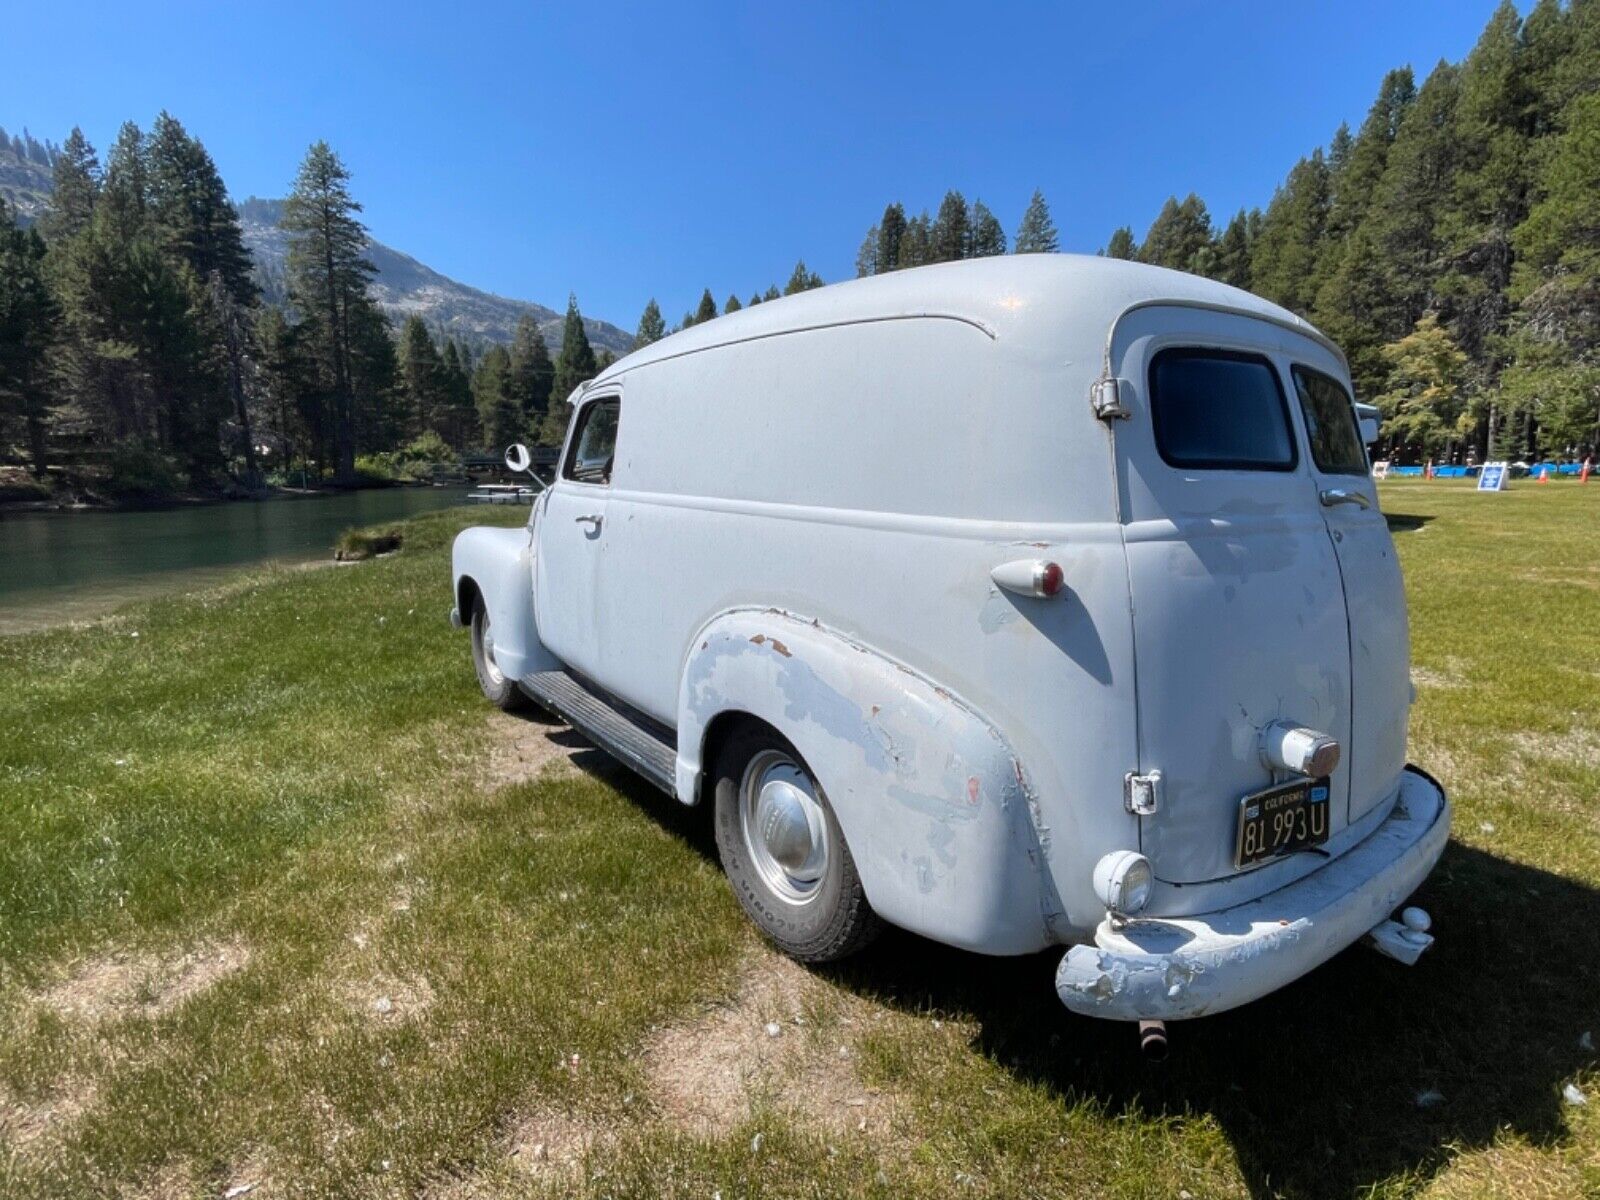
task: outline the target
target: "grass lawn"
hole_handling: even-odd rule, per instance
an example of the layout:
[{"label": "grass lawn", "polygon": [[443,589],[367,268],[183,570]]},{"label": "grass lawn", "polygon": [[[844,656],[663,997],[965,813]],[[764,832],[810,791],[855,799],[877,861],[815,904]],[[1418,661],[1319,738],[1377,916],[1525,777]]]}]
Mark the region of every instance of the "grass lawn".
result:
[{"label": "grass lawn", "polygon": [[1395,481],[1380,489],[1408,576],[1416,683],[1412,757],[1442,778],[1456,802],[1455,840],[1420,899],[1435,915],[1438,946],[1412,971],[1358,949],[1262,1003],[1173,1029],[1173,1058],[1161,1068],[1142,1063],[1130,1028],[1068,1015],[1050,986],[1057,955],[991,961],[895,934],[841,968],[808,973],[776,958],[749,929],[721,877],[706,825],[557,727],[495,714],[478,696],[463,634],[448,629],[447,542],[468,520],[517,523],[520,512],[450,510],[409,522],[400,554],[343,568],[259,570],[213,592],[137,605],[99,623],[0,641],[0,1196],[717,1196],[1579,1196],[1600,1190],[1600,557],[1600,486],[1524,484],[1481,498],[1466,483]]}]

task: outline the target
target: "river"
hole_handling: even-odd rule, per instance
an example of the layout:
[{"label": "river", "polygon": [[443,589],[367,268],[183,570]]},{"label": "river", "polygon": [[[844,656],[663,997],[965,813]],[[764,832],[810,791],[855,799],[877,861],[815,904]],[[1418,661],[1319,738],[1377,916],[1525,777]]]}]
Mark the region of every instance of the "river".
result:
[{"label": "river", "polygon": [[268,561],[309,561],[331,557],[333,543],[342,529],[400,518],[465,502],[465,488],[394,488],[252,502],[231,502],[132,512],[25,513],[0,515],[0,635],[20,633],[68,621],[98,616],[134,599],[206,586],[245,566]]}]

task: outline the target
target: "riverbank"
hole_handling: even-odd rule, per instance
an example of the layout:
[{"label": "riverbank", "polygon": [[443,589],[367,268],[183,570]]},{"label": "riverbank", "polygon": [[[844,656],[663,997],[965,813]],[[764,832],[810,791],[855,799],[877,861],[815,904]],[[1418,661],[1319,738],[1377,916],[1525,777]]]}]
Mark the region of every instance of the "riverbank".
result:
[{"label": "riverbank", "polygon": [[329,559],[335,540],[344,529],[403,519],[465,502],[465,488],[400,487],[383,489],[287,494],[255,503],[192,503],[134,510],[14,513],[0,520],[0,635],[20,633],[66,622],[89,620],[129,602],[176,591],[199,589],[223,581],[243,567],[270,561],[290,563]]},{"label": "riverbank", "polygon": [[1456,806],[1454,841],[1422,896],[1440,942],[1411,970],[1355,948],[1280,995],[1175,1029],[1172,1060],[1156,1069],[1140,1061],[1129,1028],[1067,1015],[1050,987],[1057,955],[991,960],[892,934],[855,961],[808,971],[777,958],[754,937],[721,876],[703,819],[641,784],[558,726],[496,714],[477,693],[464,634],[447,626],[449,539],[465,523],[517,525],[525,514],[489,508],[432,513],[410,521],[399,554],[337,570],[254,569],[200,593],[139,604],[86,626],[0,640],[0,1117],[0,1195],[28,1200],[114,1195],[295,1197],[706,1196],[1426,1197],[1589,1195],[1600,1185],[1600,1088],[1593,998],[1600,987],[1600,566],[1592,553],[1600,490],[1528,486],[1486,497],[1460,485],[1384,484],[1407,581],[1418,692],[1410,755],[1443,779]]},{"label": "riverbank", "polygon": [[321,484],[303,487],[265,485],[253,489],[234,483],[211,490],[182,489],[157,493],[116,496],[74,481],[71,477],[56,476],[43,484],[21,468],[0,468],[0,519],[8,514],[39,513],[139,512],[191,506],[345,494],[353,491],[429,487],[433,484],[397,479],[383,479],[367,476],[350,485]]}]

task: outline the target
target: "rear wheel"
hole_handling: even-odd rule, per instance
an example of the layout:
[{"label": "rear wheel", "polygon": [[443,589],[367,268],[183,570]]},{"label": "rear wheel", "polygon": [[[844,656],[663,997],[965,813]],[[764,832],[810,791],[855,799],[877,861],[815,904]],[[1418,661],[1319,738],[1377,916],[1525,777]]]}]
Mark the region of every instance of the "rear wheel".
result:
[{"label": "rear wheel", "polygon": [[471,622],[471,655],[481,690],[491,702],[504,711],[515,711],[528,707],[529,701],[514,680],[510,679],[499,667],[493,657],[493,629],[486,605],[481,597],[476,597]]},{"label": "rear wheel", "polygon": [[828,962],[860,949],[878,933],[879,921],[871,909],[836,818],[809,768],[789,743],[769,728],[752,724],[738,729],[722,744],[713,766],[716,834],[722,865],[742,905],[763,932],[784,952],[803,962]]}]

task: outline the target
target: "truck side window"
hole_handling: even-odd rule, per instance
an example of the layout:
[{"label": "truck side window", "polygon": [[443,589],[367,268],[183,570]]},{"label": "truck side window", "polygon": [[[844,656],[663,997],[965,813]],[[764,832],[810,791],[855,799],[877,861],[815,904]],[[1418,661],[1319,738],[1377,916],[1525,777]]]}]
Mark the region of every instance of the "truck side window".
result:
[{"label": "truck side window", "polygon": [[580,422],[563,473],[564,478],[579,482],[606,485],[610,482],[614,460],[620,413],[620,399],[612,398],[591,402],[583,408],[579,418]]},{"label": "truck side window", "polygon": [[1297,364],[1292,367],[1292,375],[1305,421],[1313,460],[1318,469],[1325,473],[1367,475],[1368,467],[1352,400],[1342,385],[1334,379],[1315,370]]},{"label": "truck side window", "polygon": [[1164,461],[1175,467],[1210,469],[1293,470],[1298,458],[1289,425],[1287,404],[1278,374],[1268,359],[1260,355],[1201,348],[1175,348],[1159,351],[1152,360],[1149,373],[1151,406],[1157,447]]}]

